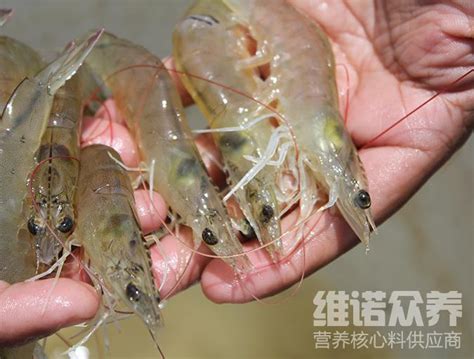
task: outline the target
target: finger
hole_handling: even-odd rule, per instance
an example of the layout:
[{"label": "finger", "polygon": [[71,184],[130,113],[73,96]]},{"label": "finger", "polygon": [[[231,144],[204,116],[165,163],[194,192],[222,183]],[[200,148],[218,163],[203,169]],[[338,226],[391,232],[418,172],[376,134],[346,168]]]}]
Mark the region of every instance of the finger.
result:
[{"label": "finger", "polygon": [[94,144],[101,144],[109,146],[115,149],[119,154],[124,164],[130,167],[138,167],[139,161],[138,150],[136,144],[127,128],[122,124],[103,118],[97,118],[85,117],[83,121],[83,127],[81,137],[81,148]]},{"label": "finger", "polygon": [[94,116],[96,118],[100,118],[110,120],[114,122],[116,122],[123,125],[127,125],[125,119],[118,108],[117,107],[114,100],[110,98],[109,98],[105,100],[97,111]]},{"label": "finger", "polygon": [[[187,288],[194,283],[198,281],[203,270],[210,260],[209,258],[193,252],[190,248],[194,248],[192,231],[186,227],[180,226],[179,233],[169,234],[162,238],[159,243],[151,248],[151,254],[153,265],[153,269],[157,286],[161,288],[161,297],[165,298]],[[210,253],[206,246],[202,245],[197,249],[197,252]]]},{"label": "finger", "polygon": [[54,279],[50,279],[26,283],[18,283],[11,285],[0,281],[0,346],[7,345],[20,344],[34,338],[45,336],[54,332],[61,328],[80,323],[93,318],[99,308],[99,298],[92,287],[84,283],[74,281],[69,279],[61,278],[54,285]]},{"label": "finger", "polygon": [[62,268],[60,273],[61,277],[72,279],[76,281],[81,281],[92,285],[92,282],[82,260],[84,257],[84,247],[78,247],[73,249],[72,253],[67,258]]},{"label": "finger", "polygon": [[150,198],[150,190],[139,189],[134,192],[135,202],[138,216],[142,231],[146,234],[158,230],[167,216],[168,211],[168,207],[160,194],[153,191]]},{"label": "finger", "polygon": [[184,106],[188,106],[192,104],[194,102],[192,98],[185,88],[181,80],[180,75],[181,75],[176,69],[174,61],[171,57],[167,57],[163,59],[163,63],[170,74],[172,78],[181,97]]},{"label": "finger", "polygon": [[[198,280],[203,269],[210,259],[197,254],[193,254],[192,248],[194,247],[192,233],[190,229],[186,227],[180,226],[178,231],[172,234],[168,234],[161,239],[158,244],[151,247],[150,251],[153,264],[152,267],[156,284],[160,291],[161,298],[166,298],[188,287]],[[144,233],[149,233],[161,227],[165,220],[168,212],[168,207],[161,196],[157,193],[153,192],[153,198],[150,200],[150,195],[148,190],[137,190],[135,193],[135,198],[139,219]],[[209,253],[204,246],[197,251],[203,251]]]}]

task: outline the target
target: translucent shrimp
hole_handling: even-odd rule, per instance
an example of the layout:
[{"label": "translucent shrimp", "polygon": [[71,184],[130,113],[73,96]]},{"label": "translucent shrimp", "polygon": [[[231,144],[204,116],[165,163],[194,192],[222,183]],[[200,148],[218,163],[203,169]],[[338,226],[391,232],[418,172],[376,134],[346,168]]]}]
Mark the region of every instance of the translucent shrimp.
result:
[{"label": "translucent shrimp", "polygon": [[[201,0],[189,9],[185,17],[176,27],[174,33],[174,57],[177,67],[183,74],[183,82],[197,104],[205,114],[212,129],[217,144],[222,154],[227,172],[229,185],[235,187],[235,194],[243,213],[254,230],[257,237],[262,244],[273,242],[268,248],[275,260],[282,251],[279,207],[276,194],[275,167],[265,166],[252,176],[248,176],[255,164],[249,158],[261,158],[264,154],[274,129],[268,118],[250,127],[247,126],[258,117],[272,117],[265,108],[250,98],[255,97],[266,102],[263,83],[259,76],[257,69],[243,69],[238,67],[239,61],[250,57],[246,36],[241,25],[237,22],[230,9],[222,2],[210,0]],[[247,95],[248,97],[202,80],[202,78],[210,79]],[[232,132],[218,130],[223,128],[235,128]]]},{"label": "translucent shrimp", "polygon": [[[353,230],[363,243],[367,245],[371,234],[375,227],[370,208],[371,203],[363,168],[352,140],[345,128],[338,107],[338,95],[336,87],[334,58],[327,36],[317,24],[300,13],[284,0],[274,0],[270,2],[261,0],[225,0],[234,10],[236,15],[249,30],[257,43],[257,51],[254,57],[241,62],[241,67],[252,68],[268,63],[270,70],[270,76],[267,80],[268,92],[273,93],[269,100],[278,102],[277,110],[285,117],[291,127],[296,139],[299,155],[296,165],[300,182],[300,206],[302,216],[308,216],[316,203],[324,198],[318,192],[317,188],[323,189],[328,195],[328,202],[319,208],[321,210],[331,207],[335,204]],[[303,68],[304,76],[297,76]]]},{"label": "translucent shrimp", "polygon": [[[202,240],[218,255],[225,256],[243,254],[242,247],[232,230],[230,221],[217,191],[209,178],[195,146],[192,134],[188,126],[179,96],[170,76],[159,59],[145,49],[126,40],[121,39],[106,33],[87,61],[90,68],[99,74],[110,90],[121,111],[125,116],[128,126],[137,140],[142,159],[150,168],[150,184],[157,189],[181,220],[193,229],[196,245]],[[229,258],[226,261],[237,270],[244,271],[250,269],[250,263],[246,256]]]},{"label": "translucent shrimp", "polygon": [[127,173],[118,163],[120,157],[112,148],[101,145],[93,145],[82,149],[80,158],[81,164],[77,194],[77,227],[74,233],[74,242],[82,246],[90,262],[90,267],[99,279],[98,283],[106,296],[104,305],[109,309],[116,309],[118,304],[123,301],[132,311],[140,316],[147,326],[154,339],[162,321],[159,305],[160,299],[158,292],[154,284],[151,266],[151,257],[145,246],[144,238],[139,226],[136,213],[132,187]]},{"label": "translucent shrimp", "polygon": [[70,234],[74,226],[75,218],[73,203],[79,169],[78,157],[79,153],[79,144],[78,131],[82,109],[81,68],[55,95],[48,126],[42,138],[41,144],[36,156],[38,165],[31,177],[30,212],[27,221],[27,228],[33,237],[35,244],[37,263],[49,265],[56,260],[64,242]]},{"label": "translucent shrimp", "polygon": [[76,47],[71,47],[61,56],[32,78],[25,78],[14,92],[4,109],[0,123],[0,163],[1,167],[0,184],[0,279],[11,283],[21,281],[33,275],[35,271],[34,249],[29,242],[27,228],[20,228],[24,219],[22,210],[23,206],[23,201],[27,193],[27,178],[35,163],[34,155],[40,145],[42,135],[46,127],[55,93],[77,70],[100,36],[100,32],[92,35],[87,40]]}]

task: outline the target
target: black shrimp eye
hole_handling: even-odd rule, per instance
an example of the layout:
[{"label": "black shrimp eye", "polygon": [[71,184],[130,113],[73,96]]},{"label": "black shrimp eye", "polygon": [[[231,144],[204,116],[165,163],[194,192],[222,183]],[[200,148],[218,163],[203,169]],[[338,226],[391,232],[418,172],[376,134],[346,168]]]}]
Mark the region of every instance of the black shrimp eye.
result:
[{"label": "black shrimp eye", "polygon": [[274,214],[274,211],[271,205],[266,204],[262,207],[261,216],[261,221],[264,223],[266,223],[270,221]]},{"label": "black shrimp eye", "polygon": [[129,283],[126,288],[126,294],[128,298],[132,301],[138,301],[141,297],[142,293],[141,292],[134,284],[130,283]]},{"label": "black shrimp eye", "polygon": [[371,206],[371,202],[370,195],[364,190],[360,190],[356,195],[355,199],[354,199],[356,206],[362,209],[367,209]]},{"label": "black shrimp eye", "polygon": [[67,233],[71,231],[73,227],[74,223],[72,219],[68,216],[66,216],[61,222],[58,226],[57,229],[63,233]]},{"label": "black shrimp eye", "polygon": [[27,227],[29,231],[32,235],[37,235],[40,229],[38,225],[34,222],[34,218],[33,217],[29,219],[27,223]]},{"label": "black shrimp eye", "polygon": [[214,245],[218,243],[218,239],[212,230],[208,229],[210,228],[205,228],[202,233],[202,238],[205,243],[209,245]]}]

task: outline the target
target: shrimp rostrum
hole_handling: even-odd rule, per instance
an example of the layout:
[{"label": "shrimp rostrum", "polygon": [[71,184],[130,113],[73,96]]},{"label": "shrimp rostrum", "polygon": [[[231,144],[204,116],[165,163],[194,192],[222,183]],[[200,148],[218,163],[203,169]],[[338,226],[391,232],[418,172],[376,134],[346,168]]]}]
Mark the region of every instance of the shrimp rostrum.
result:
[{"label": "shrimp rostrum", "polygon": [[0,36],[0,68],[1,72],[0,79],[1,84],[0,93],[0,108],[3,110],[5,106],[15,89],[26,77],[31,78],[35,76],[44,66],[44,65],[40,57],[35,50],[15,39],[4,36]]}]

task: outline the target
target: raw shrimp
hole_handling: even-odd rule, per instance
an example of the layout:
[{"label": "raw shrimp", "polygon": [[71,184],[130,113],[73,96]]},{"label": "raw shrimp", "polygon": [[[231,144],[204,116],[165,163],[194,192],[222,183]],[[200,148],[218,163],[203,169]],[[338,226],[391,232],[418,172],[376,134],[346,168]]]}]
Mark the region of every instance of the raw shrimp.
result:
[{"label": "raw shrimp", "polygon": [[75,218],[73,203],[79,169],[78,157],[79,153],[79,141],[78,134],[80,119],[82,111],[81,94],[81,77],[82,69],[80,69],[55,95],[50,115],[48,127],[44,133],[40,147],[36,154],[38,165],[31,177],[30,214],[27,219],[27,227],[34,239],[37,262],[49,265],[56,259],[65,241],[70,234],[74,226]]},{"label": "raw shrimp", "polygon": [[[252,68],[269,63],[270,76],[266,81],[269,88],[268,92],[272,93],[270,101],[278,101],[277,109],[290,125],[295,136],[298,149],[298,156],[293,152],[299,180],[301,213],[303,217],[309,216],[315,204],[324,198],[318,191],[316,184],[328,194],[328,202],[319,208],[321,210],[332,207],[335,203],[345,219],[363,243],[367,245],[371,234],[375,227],[370,209],[371,203],[363,168],[352,140],[345,128],[338,107],[338,95],[336,87],[334,57],[327,37],[317,24],[298,12],[284,0],[274,0],[270,2],[259,0],[225,0],[234,10],[236,15],[250,31],[257,42],[257,54],[252,58],[242,61],[240,65],[245,68]],[[305,72],[303,76],[296,76],[302,68]]]},{"label": "raw shrimp", "polygon": [[22,211],[23,201],[27,193],[27,178],[35,163],[34,155],[40,145],[42,135],[46,127],[55,93],[77,70],[100,36],[100,31],[91,36],[77,47],[71,47],[61,56],[32,78],[27,78],[21,82],[11,97],[4,109],[0,123],[0,162],[1,166],[0,187],[0,261],[0,280],[5,280],[11,283],[21,281],[33,275],[35,271],[34,251],[28,239],[28,233],[26,228],[19,228],[24,219]]},{"label": "raw shrimp", "polygon": [[97,277],[105,295],[105,306],[109,309],[115,309],[120,300],[142,318],[149,330],[155,340],[156,333],[162,322],[159,306],[160,298],[154,283],[151,267],[151,258],[138,223],[132,189],[129,177],[123,167],[119,165],[120,157],[112,148],[101,145],[93,145],[82,149],[80,158],[81,164],[77,194],[77,225],[74,235],[74,242],[82,246],[90,262],[90,268]]},{"label": "raw shrimp", "polygon": [[[208,0],[200,0],[188,10],[185,17],[176,27],[174,33],[174,57],[177,68],[183,74],[182,78],[185,86],[205,115],[212,129],[217,129],[213,133],[216,142],[222,154],[227,172],[229,185],[234,186],[236,197],[240,206],[261,244],[272,243],[268,248],[275,260],[282,251],[279,207],[276,194],[276,167],[266,166],[252,176],[247,176],[255,165],[248,158],[261,158],[269,142],[274,128],[268,120],[261,121],[249,128],[248,124],[268,111],[251,97],[265,101],[264,86],[257,69],[242,69],[237,66],[240,60],[251,57],[247,47],[247,36],[231,11],[223,2]],[[238,91],[230,91],[226,88],[211,84],[201,78],[209,79]],[[237,130],[229,131],[217,131],[223,128],[232,128]],[[248,97],[242,95],[237,92],[245,93]]]},{"label": "raw shrimp", "polygon": [[[209,178],[195,146],[192,135],[187,123],[179,96],[170,76],[159,59],[145,49],[126,40],[121,39],[106,33],[87,61],[90,68],[102,77],[106,87],[110,90],[138,143],[142,159],[150,169],[149,182],[162,196],[184,223],[193,229],[197,244],[201,239],[219,256],[239,255],[243,253],[242,246],[233,232],[230,221],[216,189]],[[229,258],[228,263],[241,272],[247,270],[251,267],[246,256]]]}]

